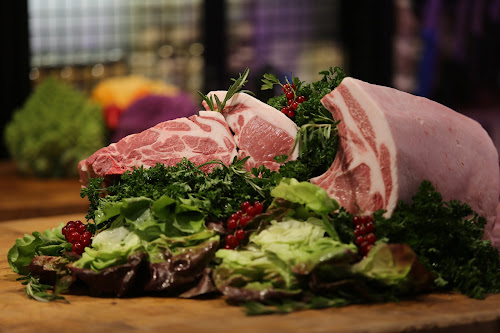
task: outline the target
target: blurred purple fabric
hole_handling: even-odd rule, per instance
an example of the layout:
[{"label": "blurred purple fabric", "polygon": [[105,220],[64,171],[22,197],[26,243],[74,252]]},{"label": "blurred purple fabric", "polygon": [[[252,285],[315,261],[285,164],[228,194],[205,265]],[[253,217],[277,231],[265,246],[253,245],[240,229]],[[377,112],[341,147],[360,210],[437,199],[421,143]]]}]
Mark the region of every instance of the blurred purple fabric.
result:
[{"label": "blurred purple fabric", "polygon": [[130,134],[138,133],[151,127],[161,122],[174,119],[181,117],[188,117],[197,114],[199,109],[194,103],[189,94],[182,93],[175,96],[153,95],[146,96],[139,99],[134,102],[121,114],[117,128],[112,135],[111,142],[116,142]]}]

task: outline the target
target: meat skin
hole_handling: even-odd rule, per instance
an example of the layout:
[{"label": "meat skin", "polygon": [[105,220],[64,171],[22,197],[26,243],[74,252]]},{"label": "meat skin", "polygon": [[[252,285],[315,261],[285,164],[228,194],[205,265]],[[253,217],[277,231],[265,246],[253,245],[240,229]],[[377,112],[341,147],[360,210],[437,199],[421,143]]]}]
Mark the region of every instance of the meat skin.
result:
[{"label": "meat skin", "polygon": [[429,180],[442,195],[444,200],[456,199],[467,203],[476,211],[487,219],[484,238],[491,239],[495,246],[500,246],[500,231],[493,232],[500,192],[500,178],[498,153],[490,137],[479,123],[436,102],[391,88],[370,84],[350,77],[344,79],[338,87],[322,99],[323,105],[332,112],[333,118],[340,121],[338,129],[340,138],[339,151],[331,167],[326,173],[310,180],[323,188],[343,206],[353,213],[370,214],[379,209],[386,209],[386,217],[391,215],[399,201],[410,202],[422,180]]},{"label": "meat skin", "polygon": [[[245,166],[249,170],[254,167],[264,165],[271,170],[278,171],[281,164],[274,161],[274,157],[281,155],[288,155],[290,160],[296,160],[298,153],[296,149],[292,152],[298,128],[292,120],[276,109],[245,93],[237,93],[227,101],[224,108],[221,113],[225,118],[230,128],[233,132],[235,141],[239,149],[238,154],[239,159],[249,156]],[[213,91],[208,94],[209,97],[216,95],[222,102],[228,91]],[[208,109],[208,105],[204,102],[205,109]]]},{"label": "meat skin", "polygon": [[[124,137],[119,141],[99,150],[89,157],[79,163],[80,180],[83,186],[87,186],[89,178],[100,177],[109,178],[141,166],[148,168],[160,163],[170,166],[177,164],[185,157],[197,165],[216,159],[220,160],[227,165],[232,162],[237,153],[233,136],[223,116],[219,112],[205,111],[200,111],[199,116],[195,115],[188,118],[183,117],[160,123],[142,132]],[[212,170],[217,164],[204,166],[203,170],[208,172]]]}]

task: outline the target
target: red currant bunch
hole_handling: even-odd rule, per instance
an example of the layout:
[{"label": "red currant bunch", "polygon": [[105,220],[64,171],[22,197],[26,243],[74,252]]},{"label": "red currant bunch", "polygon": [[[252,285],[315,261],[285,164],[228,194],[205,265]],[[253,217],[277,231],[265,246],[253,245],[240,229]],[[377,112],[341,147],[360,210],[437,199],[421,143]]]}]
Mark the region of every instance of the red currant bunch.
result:
[{"label": "red currant bunch", "polygon": [[87,230],[87,225],[78,220],[74,221],[69,221],[62,229],[62,234],[64,235],[67,242],[72,244],[72,251],[78,254],[82,254],[85,247],[89,246],[91,243],[92,233]]},{"label": "red currant bunch", "polygon": [[259,200],[252,203],[246,201],[241,204],[241,209],[231,215],[228,220],[226,226],[230,233],[225,238],[225,249],[234,249],[239,246],[241,242],[245,239],[246,235],[246,231],[244,229],[248,222],[250,222],[255,215],[262,213],[264,208],[262,203]]},{"label": "red currant bunch", "polygon": [[366,256],[368,254],[376,240],[376,237],[374,233],[375,229],[372,216],[354,216],[353,221],[355,227],[354,231],[355,237],[355,243],[358,247],[359,251],[362,256]]},{"label": "red currant bunch", "polygon": [[283,84],[282,89],[287,98],[287,106],[283,107],[281,110],[281,112],[291,118],[295,117],[295,110],[297,109],[298,105],[302,103],[307,100],[305,96],[296,96],[295,88],[296,88],[294,84],[288,84],[288,83],[284,85]]}]

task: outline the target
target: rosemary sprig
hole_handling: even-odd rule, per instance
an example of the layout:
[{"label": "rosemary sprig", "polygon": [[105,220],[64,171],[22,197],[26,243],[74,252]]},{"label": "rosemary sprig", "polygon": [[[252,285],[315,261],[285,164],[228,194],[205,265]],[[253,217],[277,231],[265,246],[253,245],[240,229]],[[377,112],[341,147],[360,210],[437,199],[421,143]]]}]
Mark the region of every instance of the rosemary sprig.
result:
[{"label": "rosemary sprig", "polygon": [[16,280],[25,280],[21,283],[26,286],[26,293],[28,297],[41,302],[48,302],[56,300],[61,300],[65,302],[69,303],[62,294],[68,290],[69,286],[72,282],[71,276],[64,276],[58,279],[54,287],[53,286],[41,283],[38,277],[35,277],[28,274],[28,275],[19,278]]},{"label": "rosemary sprig", "polygon": [[[249,68],[246,68],[243,74],[240,73],[238,79],[230,79],[235,82],[228,88],[226,95],[222,102],[216,95],[212,95],[208,96],[198,91],[198,93],[202,99],[206,102],[211,111],[216,111],[221,112],[224,108],[228,100],[233,97],[236,93],[241,92],[253,94],[250,90],[242,90],[243,87],[248,80],[247,80],[249,73]],[[215,98],[215,104],[213,103]]]},{"label": "rosemary sprig", "polygon": [[300,127],[295,140],[294,145],[291,151],[293,152],[298,144],[299,150],[299,156],[301,156],[307,151],[308,147],[308,143],[316,136],[321,137],[320,142],[327,142],[333,135],[337,133],[337,125],[339,121],[327,124],[306,124]]}]

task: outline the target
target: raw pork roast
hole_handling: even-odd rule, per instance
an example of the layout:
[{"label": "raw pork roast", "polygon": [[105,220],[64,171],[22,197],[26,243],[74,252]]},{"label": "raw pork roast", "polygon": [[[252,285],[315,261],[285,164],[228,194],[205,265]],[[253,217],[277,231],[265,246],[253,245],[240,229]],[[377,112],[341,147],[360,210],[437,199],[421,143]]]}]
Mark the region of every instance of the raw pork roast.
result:
[{"label": "raw pork roast", "polygon": [[[234,138],[223,116],[217,112],[200,111],[199,116],[195,115],[188,118],[183,117],[160,123],[140,133],[128,135],[119,141],[99,150],[89,157],[79,163],[80,180],[83,186],[87,186],[89,178],[100,177],[109,178],[141,166],[152,167],[159,163],[167,165],[174,165],[178,163],[185,157],[197,165],[201,164],[214,159],[219,159],[228,166],[237,154]],[[209,171],[214,168],[216,164],[204,166],[204,170]]]},{"label": "raw pork roast", "polygon": [[[271,170],[278,171],[280,166],[273,158],[279,155],[288,155],[290,160],[296,160],[298,153],[296,149],[292,152],[298,128],[292,120],[276,109],[245,93],[237,93],[227,101],[222,112],[230,128],[234,133],[235,142],[239,149],[238,154],[239,159],[250,156],[246,163],[246,167],[249,171],[254,167],[264,165]],[[223,102],[226,95],[227,91],[213,91],[208,94],[209,97],[215,95]],[[204,102],[205,109],[208,109],[208,105]]]},{"label": "raw pork roast", "polygon": [[375,85],[351,78],[345,78],[336,89],[322,99],[323,105],[332,112],[334,119],[340,120],[338,131],[340,138],[339,151],[330,169],[324,174],[310,180],[323,188],[343,206],[353,213],[369,214],[379,209],[387,210],[386,216],[391,216],[399,200],[409,202],[423,180],[429,180],[442,195],[445,200],[456,199],[467,203],[482,216],[488,219],[484,237],[490,239],[497,214],[500,184],[498,152],[486,131],[475,121],[433,101],[390,88]]}]

